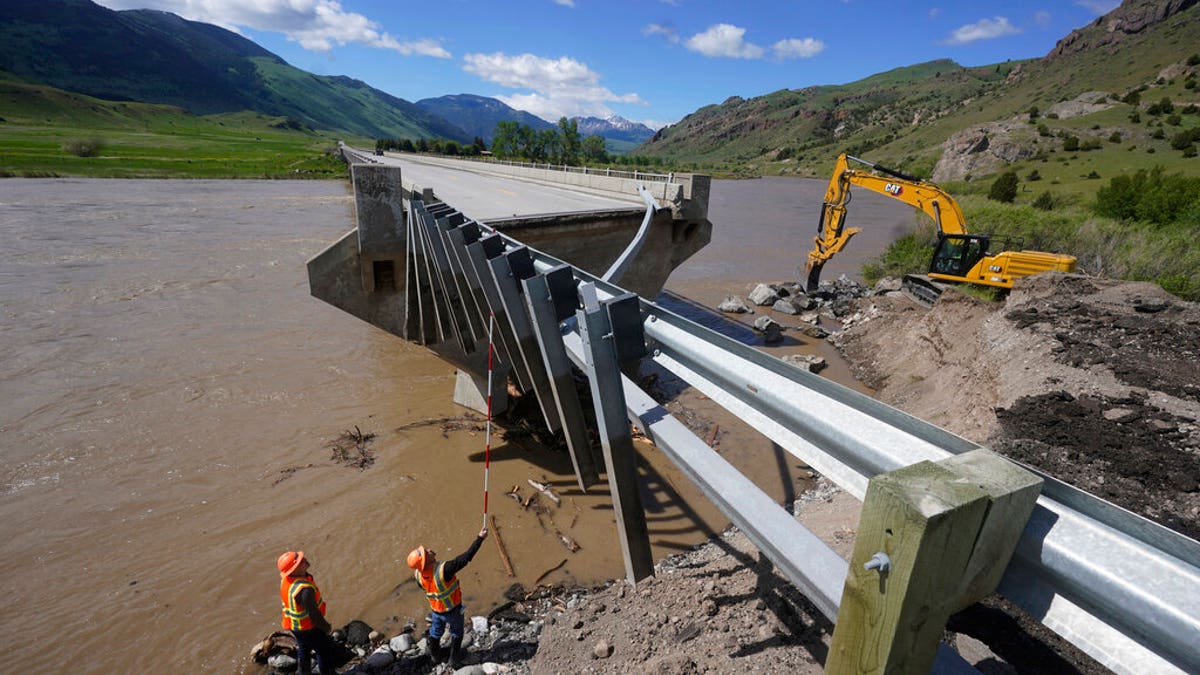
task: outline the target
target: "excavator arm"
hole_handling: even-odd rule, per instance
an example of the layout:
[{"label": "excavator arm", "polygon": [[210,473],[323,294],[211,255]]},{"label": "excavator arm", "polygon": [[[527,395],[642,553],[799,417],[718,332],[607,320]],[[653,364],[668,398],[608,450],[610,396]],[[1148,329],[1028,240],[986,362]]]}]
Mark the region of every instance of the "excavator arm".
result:
[{"label": "excavator arm", "polygon": [[[826,192],[813,248],[808,253],[806,264],[806,290],[811,293],[817,289],[822,267],[829,259],[842,250],[849,241],[862,228],[846,227],[846,208],[851,200],[851,186],[859,186],[896,199],[922,211],[931,217],[942,234],[967,234],[961,209],[955,200],[939,188],[920,179],[843,153],[838,158]],[[850,160],[864,165],[874,171],[859,170],[850,167]]]}]

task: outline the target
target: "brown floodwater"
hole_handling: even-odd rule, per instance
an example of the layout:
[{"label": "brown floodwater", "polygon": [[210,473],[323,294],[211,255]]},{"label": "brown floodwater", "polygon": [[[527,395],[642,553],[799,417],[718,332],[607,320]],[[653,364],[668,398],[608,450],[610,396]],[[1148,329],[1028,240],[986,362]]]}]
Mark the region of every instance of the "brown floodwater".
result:
[{"label": "brown floodwater", "polygon": [[[247,656],[252,644],[278,626],[276,556],[291,547],[306,550],[336,626],[358,617],[389,633],[427,611],[403,561],[409,549],[424,542],[447,558],[466,548],[481,525],[484,435],[420,423],[465,413],[452,402],[453,370],[422,347],[405,343],[309,296],[304,262],[352,227],[352,199],[344,182],[11,179],[0,181],[0,364],[0,557],[8,606],[0,618],[0,663],[59,672],[260,672]],[[606,486],[578,491],[566,455],[538,449],[526,438],[493,438],[489,500],[517,576],[507,578],[492,539],[462,574],[468,613],[485,613],[512,582],[530,585],[549,568],[568,560],[544,582],[588,584],[623,575]],[[673,275],[668,287],[708,304],[760,282],[793,279],[811,241],[824,184],[815,180],[715,181],[712,198],[713,244]],[[642,492],[656,558],[689,548],[726,526],[723,519],[658,452],[642,443]],[[720,452],[781,501],[806,488],[800,463],[749,430],[722,421]],[[825,270],[831,277],[881,246],[912,218],[904,211],[883,216]],[[374,465],[359,470],[332,462],[330,443],[355,427],[373,435]],[[527,497],[529,477],[551,483],[563,502],[539,518],[502,494],[516,484]],[[792,339],[778,350],[823,352],[825,345]],[[717,419],[712,403],[693,395],[689,407]],[[554,530],[566,533],[583,547],[575,554],[561,546]],[[847,382],[846,370],[835,363],[829,376]]]}]

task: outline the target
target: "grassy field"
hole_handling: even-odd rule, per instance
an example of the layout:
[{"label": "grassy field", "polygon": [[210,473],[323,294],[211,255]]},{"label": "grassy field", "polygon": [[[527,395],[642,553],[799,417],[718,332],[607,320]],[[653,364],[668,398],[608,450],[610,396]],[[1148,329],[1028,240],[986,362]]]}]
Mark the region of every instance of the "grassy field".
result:
[{"label": "grassy field", "polygon": [[[346,166],[335,154],[337,138],[328,132],[316,132],[290,120],[249,113],[197,116],[172,106],[105,101],[0,76],[0,176],[76,176],[146,178],[190,177],[201,178],[345,178]],[[346,138],[346,142],[370,144],[366,139]]]}]

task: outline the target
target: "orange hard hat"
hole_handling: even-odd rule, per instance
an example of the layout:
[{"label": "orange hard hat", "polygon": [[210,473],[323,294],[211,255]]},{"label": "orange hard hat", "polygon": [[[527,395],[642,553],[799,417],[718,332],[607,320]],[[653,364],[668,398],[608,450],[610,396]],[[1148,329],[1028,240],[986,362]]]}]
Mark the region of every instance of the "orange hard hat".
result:
[{"label": "orange hard hat", "polygon": [[424,546],[420,546],[410,552],[407,557],[407,565],[414,570],[420,570],[424,569],[426,561],[426,549]]},{"label": "orange hard hat", "polygon": [[278,570],[283,575],[289,575],[297,569],[305,560],[305,555],[303,551],[288,551],[279,556],[277,563]]}]

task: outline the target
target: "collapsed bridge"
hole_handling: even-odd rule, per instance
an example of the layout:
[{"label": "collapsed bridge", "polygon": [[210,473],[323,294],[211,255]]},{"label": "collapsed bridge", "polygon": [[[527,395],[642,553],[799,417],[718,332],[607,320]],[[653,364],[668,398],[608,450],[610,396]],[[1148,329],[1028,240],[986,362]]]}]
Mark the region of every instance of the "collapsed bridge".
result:
[{"label": "collapsed bridge", "polygon": [[[838,670],[869,650],[885,665],[900,657],[950,670],[961,663],[924,633],[941,633],[937,619],[995,589],[1108,667],[1126,672],[1200,672],[1200,544],[1065,484],[995,458],[973,443],[703,328],[645,299],[654,295],[674,266],[707,242],[706,180],[675,184],[676,176],[602,176],[563,172],[558,182],[588,193],[641,190],[642,209],[626,194],[627,206],[531,218],[472,218],[469,195],[449,198],[450,191],[402,180],[399,165],[349,149],[356,199],[358,227],[308,263],[312,294],[401,337],[427,346],[460,370],[460,389],[484,389],[486,325],[495,316],[499,358],[515,387],[534,396],[547,427],[565,435],[581,488],[597,482],[603,469],[613,496],[627,577],[634,582],[654,571],[638,495],[629,422],[643,430],[837,627],[827,669]],[[852,563],[844,561],[652,399],[621,370],[645,358],[671,371],[866,504]],[[581,401],[570,382],[573,369],[588,375],[601,443],[599,455],[588,444]],[[472,171],[529,172],[522,179],[556,183],[550,168],[478,165]],[[858,636],[867,642],[845,642],[881,616],[899,617],[890,633]],[[923,633],[904,628],[913,611],[931,619]],[[574,254],[552,255],[568,241]],[[891,569],[879,573],[881,552]]]}]

